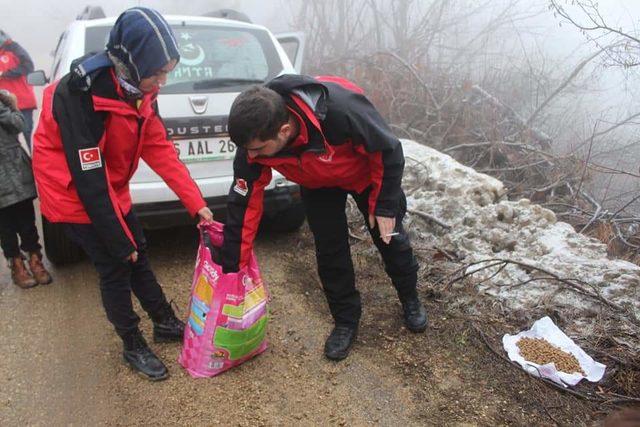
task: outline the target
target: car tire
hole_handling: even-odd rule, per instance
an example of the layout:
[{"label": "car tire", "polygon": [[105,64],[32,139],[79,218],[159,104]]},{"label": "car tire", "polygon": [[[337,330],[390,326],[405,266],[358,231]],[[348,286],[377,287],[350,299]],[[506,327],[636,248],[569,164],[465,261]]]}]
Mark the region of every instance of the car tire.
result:
[{"label": "car tire", "polygon": [[285,233],[297,231],[303,224],[306,218],[304,207],[301,203],[296,203],[286,209],[271,213],[265,215],[261,224],[264,229],[268,231]]},{"label": "car tire", "polygon": [[49,222],[46,218],[42,217],[43,238],[45,251],[47,257],[53,264],[62,265],[76,262],[82,259],[83,255],[82,249],[74,243],[67,237],[62,224],[54,223]]}]

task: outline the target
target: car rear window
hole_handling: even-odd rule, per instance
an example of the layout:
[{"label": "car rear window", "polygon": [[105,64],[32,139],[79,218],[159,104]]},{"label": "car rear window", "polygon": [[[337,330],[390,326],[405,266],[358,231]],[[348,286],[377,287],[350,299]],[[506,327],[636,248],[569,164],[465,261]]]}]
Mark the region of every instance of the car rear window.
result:
[{"label": "car rear window", "polygon": [[[174,70],[169,74],[167,84],[162,88],[161,93],[185,93],[239,90],[248,85],[269,80],[279,74],[283,67],[270,35],[265,30],[243,29],[197,25],[172,25],[180,50],[181,60]],[[111,28],[107,26],[86,28],[85,53],[98,52],[104,49]]]}]

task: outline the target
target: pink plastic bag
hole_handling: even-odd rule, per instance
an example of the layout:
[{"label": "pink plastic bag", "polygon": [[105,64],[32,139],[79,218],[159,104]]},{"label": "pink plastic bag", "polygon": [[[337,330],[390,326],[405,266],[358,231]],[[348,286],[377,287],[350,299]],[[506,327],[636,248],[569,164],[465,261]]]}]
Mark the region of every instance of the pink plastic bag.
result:
[{"label": "pink plastic bag", "polygon": [[222,223],[200,224],[201,236],[191,290],[189,311],[179,363],[195,378],[214,376],[243,362],[263,352],[267,347],[265,336],[268,319],[267,304],[268,295],[267,290],[261,279],[257,263],[252,252],[248,265],[236,273],[223,274],[221,266],[215,263],[212,258],[212,251],[217,251],[223,240]]}]

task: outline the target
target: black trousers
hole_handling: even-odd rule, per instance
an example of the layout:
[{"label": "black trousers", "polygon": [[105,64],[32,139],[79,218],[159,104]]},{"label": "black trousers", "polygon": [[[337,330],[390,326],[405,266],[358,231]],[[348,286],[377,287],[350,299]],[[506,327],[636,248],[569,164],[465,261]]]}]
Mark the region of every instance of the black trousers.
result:
[{"label": "black trousers", "polygon": [[114,326],[117,333],[122,337],[137,329],[140,319],[133,309],[131,292],[137,297],[145,311],[152,316],[160,311],[167,302],[163,292],[150,266],[146,251],[147,245],[142,228],[134,214],[131,212],[124,218],[131,231],[138,247],[138,261],[134,263],[113,257],[109,252],[93,226],[89,224],[66,224],[65,230],[69,238],[83,249],[91,260],[99,275],[102,302],[108,319]]},{"label": "black trousers", "polygon": [[[20,248],[25,252],[35,252],[40,250],[39,238],[35,222],[35,215],[32,198],[0,209],[0,245],[4,255],[7,259],[21,256]],[[20,238],[20,246],[18,242],[18,235]]]},{"label": "black trousers", "polygon": [[[348,238],[348,227],[345,209],[347,195],[351,194],[368,224],[368,204],[369,190],[359,194],[351,193],[338,188],[316,189],[302,188],[302,197],[309,225],[314,236],[318,271],[331,312],[336,324],[353,326],[357,325],[361,316],[361,302],[360,295],[355,286],[355,279]],[[387,274],[391,279],[401,300],[418,296],[416,291],[418,264],[413,253],[409,239],[402,225],[402,220],[406,212],[406,199],[403,192],[401,199],[401,208],[396,218],[396,231],[399,235],[393,236],[390,243],[386,244],[381,240],[377,226],[369,230],[374,243],[382,256]]]}]

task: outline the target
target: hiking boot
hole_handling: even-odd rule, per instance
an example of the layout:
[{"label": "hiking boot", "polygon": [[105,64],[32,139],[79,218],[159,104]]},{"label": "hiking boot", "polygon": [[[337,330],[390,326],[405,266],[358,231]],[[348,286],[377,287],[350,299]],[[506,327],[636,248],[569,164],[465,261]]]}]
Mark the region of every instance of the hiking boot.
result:
[{"label": "hiking boot", "polygon": [[415,297],[402,301],[403,314],[405,326],[412,332],[422,332],[426,330],[428,321],[427,320],[427,311],[417,297]]},{"label": "hiking boot", "polygon": [[32,277],[27,268],[22,257],[16,257],[8,259],[10,266],[11,272],[11,276],[14,283],[21,288],[25,289],[33,287],[38,284],[36,280]]},{"label": "hiking boot", "polygon": [[357,335],[357,327],[341,325],[336,325],[325,342],[324,353],[328,359],[338,361],[346,358],[348,355]]},{"label": "hiking boot", "polygon": [[123,358],[130,366],[133,369],[151,381],[159,381],[168,378],[168,370],[164,364],[153,352],[148,346],[140,331],[137,329],[123,337],[124,348],[123,353]]},{"label": "hiking boot", "polygon": [[36,280],[37,284],[44,285],[50,284],[53,280],[51,275],[49,273],[45,268],[42,262],[42,255],[39,251],[37,252],[33,252],[29,254],[28,264],[34,279]]},{"label": "hiking boot", "polygon": [[154,342],[158,343],[173,342],[181,342],[183,338],[185,326],[184,322],[178,319],[169,303],[165,303],[161,310],[151,316],[153,323],[153,334]]}]

